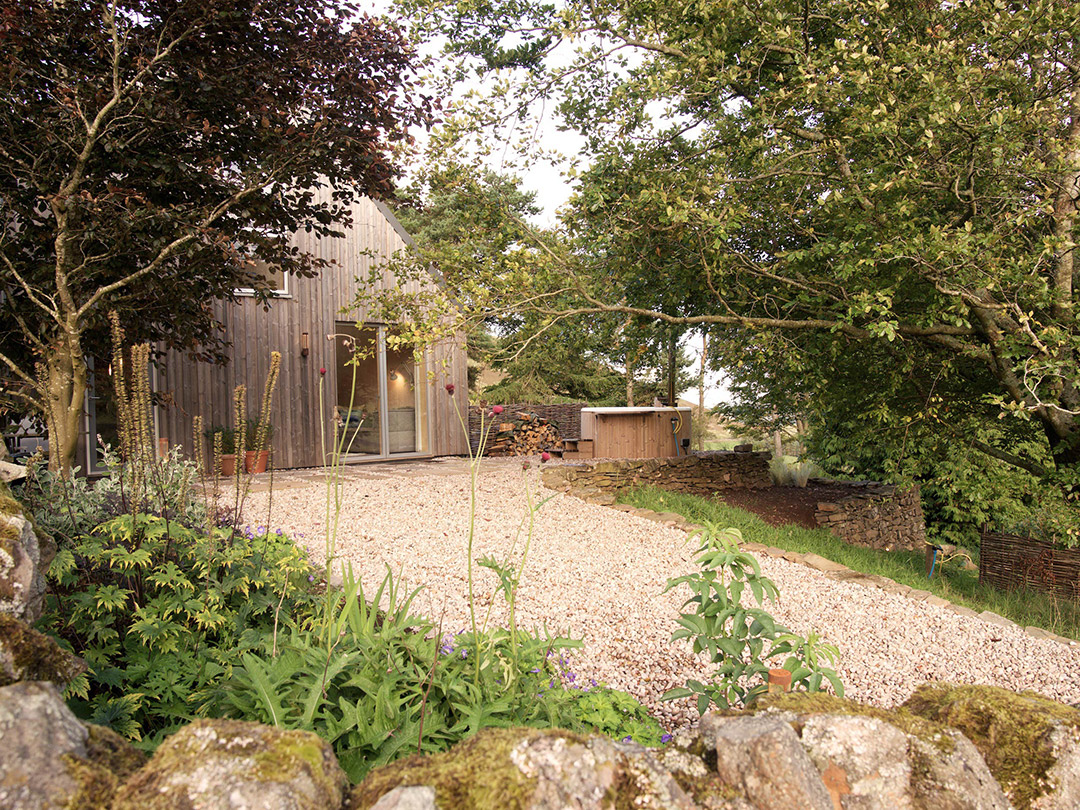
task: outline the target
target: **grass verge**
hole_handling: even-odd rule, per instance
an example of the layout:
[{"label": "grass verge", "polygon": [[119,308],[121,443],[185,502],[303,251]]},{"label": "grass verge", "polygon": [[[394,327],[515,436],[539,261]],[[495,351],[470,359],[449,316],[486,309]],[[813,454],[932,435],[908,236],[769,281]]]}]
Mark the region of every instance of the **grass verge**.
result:
[{"label": "grass verge", "polygon": [[619,501],[636,507],[679,514],[696,523],[707,521],[739,529],[746,541],[802,553],[811,552],[863,573],[882,576],[911,587],[929,591],[954,603],[978,611],[989,610],[1021,625],[1039,627],[1066,637],[1080,639],[1080,604],[1027,590],[1002,591],[988,585],[979,585],[977,572],[961,570],[958,560],[936,569],[932,579],[926,576],[924,554],[920,552],[882,551],[850,545],[822,529],[808,529],[796,526],[773,527],[753,513],[705,498],[647,487],[622,492]]}]

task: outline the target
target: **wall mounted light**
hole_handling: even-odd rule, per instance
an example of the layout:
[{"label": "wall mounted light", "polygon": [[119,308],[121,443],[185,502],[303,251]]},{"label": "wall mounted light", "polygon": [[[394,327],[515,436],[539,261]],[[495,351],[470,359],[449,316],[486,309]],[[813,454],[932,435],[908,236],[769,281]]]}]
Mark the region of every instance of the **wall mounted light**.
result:
[{"label": "wall mounted light", "polygon": [[398,374],[396,370],[391,370],[389,373],[389,379],[395,382],[398,378]]},{"label": "wall mounted light", "polygon": [[309,332],[302,332],[300,343],[300,351],[301,357],[307,358],[310,352],[309,341]]}]

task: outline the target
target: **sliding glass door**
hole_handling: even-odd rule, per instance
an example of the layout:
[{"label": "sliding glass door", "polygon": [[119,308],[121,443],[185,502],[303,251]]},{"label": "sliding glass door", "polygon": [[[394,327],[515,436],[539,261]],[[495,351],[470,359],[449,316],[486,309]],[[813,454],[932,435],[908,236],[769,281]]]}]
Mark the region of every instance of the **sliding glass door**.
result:
[{"label": "sliding glass door", "polygon": [[430,448],[427,380],[421,365],[416,362],[412,346],[401,343],[392,331],[382,325],[362,325],[340,322],[336,326],[336,394],[335,418],[344,435],[344,450],[346,461],[428,454]]}]

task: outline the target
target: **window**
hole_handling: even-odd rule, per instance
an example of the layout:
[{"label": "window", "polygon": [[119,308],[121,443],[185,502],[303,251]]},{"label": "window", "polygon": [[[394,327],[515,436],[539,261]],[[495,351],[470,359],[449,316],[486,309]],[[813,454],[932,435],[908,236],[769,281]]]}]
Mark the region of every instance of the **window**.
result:
[{"label": "window", "polygon": [[[289,275],[279,266],[269,264],[261,260],[251,258],[244,261],[244,270],[267,280],[273,296],[278,297],[289,297]],[[236,289],[236,294],[250,296],[255,294],[255,290],[250,287]]]}]

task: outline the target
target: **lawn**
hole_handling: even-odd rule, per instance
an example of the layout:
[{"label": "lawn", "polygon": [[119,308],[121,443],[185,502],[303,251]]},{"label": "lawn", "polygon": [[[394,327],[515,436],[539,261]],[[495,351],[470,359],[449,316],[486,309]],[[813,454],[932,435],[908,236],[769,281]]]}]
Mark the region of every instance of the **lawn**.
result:
[{"label": "lawn", "polygon": [[811,552],[861,572],[885,577],[914,588],[922,589],[977,611],[989,610],[1021,625],[1039,627],[1067,637],[1080,639],[1080,607],[1077,603],[1025,590],[1005,592],[978,582],[977,572],[963,570],[957,560],[936,569],[932,579],[925,575],[925,556],[919,552],[883,551],[850,545],[822,529],[808,529],[797,526],[773,527],[754,514],[710,499],[648,487],[625,492],[620,497],[620,502],[647,509],[677,513],[696,523],[708,521],[741,530],[744,540],[802,553]]}]

